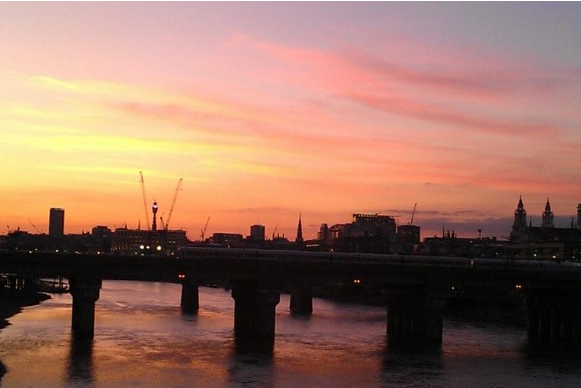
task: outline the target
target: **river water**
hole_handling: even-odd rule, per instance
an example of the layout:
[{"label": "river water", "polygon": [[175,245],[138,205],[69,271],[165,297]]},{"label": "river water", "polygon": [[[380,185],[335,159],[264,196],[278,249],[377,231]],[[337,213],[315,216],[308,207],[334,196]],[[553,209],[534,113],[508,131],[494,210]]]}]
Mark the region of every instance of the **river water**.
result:
[{"label": "river water", "polygon": [[528,349],[525,330],[516,326],[487,322],[472,322],[459,319],[445,319],[442,345],[437,348],[422,349],[390,346],[386,339],[386,313],[384,309],[315,299],[313,316],[297,317],[289,313],[289,297],[283,294],[277,307],[275,344],[272,351],[243,351],[235,345],[233,330],[234,301],[226,290],[200,287],[200,311],[196,316],[182,314],[179,305],[181,286],[172,284],[114,281],[105,281],[96,308],[95,338],[92,342],[75,344],[70,335],[71,295],[57,295],[39,305],[30,307],[10,319],[11,325],[0,331],[0,359],[9,371],[0,380],[1,387],[264,387],[268,388],[349,387],[575,387],[581,386],[581,360],[576,357],[532,352]]}]

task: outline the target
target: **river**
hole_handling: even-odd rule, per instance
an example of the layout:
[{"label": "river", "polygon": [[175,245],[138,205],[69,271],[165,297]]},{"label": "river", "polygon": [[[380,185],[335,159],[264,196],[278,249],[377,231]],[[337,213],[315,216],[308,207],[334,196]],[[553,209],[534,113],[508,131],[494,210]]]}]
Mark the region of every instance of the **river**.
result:
[{"label": "river", "polygon": [[200,287],[200,312],[196,315],[182,315],[179,305],[181,286],[174,284],[116,281],[105,281],[96,308],[95,338],[91,343],[73,343],[70,332],[71,295],[57,295],[39,305],[28,307],[8,321],[12,324],[0,331],[0,359],[8,371],[0,381],[2,387],[262,387],[270,388],[343,387],[575,387],[581,386],[581,360],[577,357],[532,352],[528,349],[525,329],[495,322],[473,322],[460,319],[445,319],[442,345],[437,348],[422,349],[390,346],[386,339],[386,311],[382,308],[340,303],[314,299],[314,312],[309,318],[290,315],[288,295],[283,295],[277,308],[275,345],[271,352],[246,352],[236,347],[233,334],[233,300],[226,290]]}]

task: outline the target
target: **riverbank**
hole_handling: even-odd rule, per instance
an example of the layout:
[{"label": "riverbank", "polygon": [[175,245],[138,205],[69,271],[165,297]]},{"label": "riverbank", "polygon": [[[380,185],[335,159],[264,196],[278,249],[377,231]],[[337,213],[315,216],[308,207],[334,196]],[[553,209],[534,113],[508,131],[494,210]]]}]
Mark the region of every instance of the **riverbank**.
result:
[{"label": "riverbank", "polygon": [[0,293],[0,330],[8,325],[8,319],[13,316],[21,312],[24,307],[36,305],[45,300],[50,299],[49,294],[39,293],[23,293],[19,291],[2,290]]},{"label": "riverbank", "polygon": [[[29,293],[24,293],[20,291],[2,290],[0,292],[0,330],[9,325],[8,320],[11,317],[21,312],[24,307],[40,304],[42,301],[52,298],[47,294],[35,292]],[[0,381],[7,371],[7,369],[0,359]]]}]

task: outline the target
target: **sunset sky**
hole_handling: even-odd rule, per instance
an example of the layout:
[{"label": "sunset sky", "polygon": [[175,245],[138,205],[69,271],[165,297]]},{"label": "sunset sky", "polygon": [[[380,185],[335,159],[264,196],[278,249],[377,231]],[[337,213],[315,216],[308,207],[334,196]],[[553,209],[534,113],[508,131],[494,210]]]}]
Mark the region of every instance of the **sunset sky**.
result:
[{"label": "sunset sky", "polygon": [[398,223],[409,223],[414,203],[418,203],[414,223],[422,227],[422,238],[453,228],[461,236],[500,236],[509,235],[514,211],[521,194],[531,220],[538,225],[548,196],[559,226],[569,226],[581,197],[581,3],[36,3],[1,3],[0,10],[0,153],[2,160],[0,235],[14,229],[48,232],[49,207],[65,208],[65,233],[89,232],[94,225],[146,227],[139,171],[143,172],[148,202],[158,201],[161,213],[167,218],[178,179],[184,178],[169,228],[186,230],[190,239],[198,239],[207,218],[211,217],[206,236],[214,232],[249,233],[250,224],[264,224],[268,236],[277,228],[293,241],[300,213],[306,238],[314,238],[321,223],[350,223],[352,213],[376,213],[395,216]]}]

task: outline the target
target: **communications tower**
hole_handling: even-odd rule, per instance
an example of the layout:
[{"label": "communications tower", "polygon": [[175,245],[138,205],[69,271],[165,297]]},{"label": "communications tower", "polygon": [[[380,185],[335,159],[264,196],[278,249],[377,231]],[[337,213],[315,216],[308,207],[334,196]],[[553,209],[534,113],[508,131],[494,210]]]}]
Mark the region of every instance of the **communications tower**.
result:
[{"label": "communications tower", "polygon": [[158,210],[158,206],[156,201],[154,201],[152,207],[153,219],[151,231],[156,231],[157,227],[157,223],[156,216]]}]

